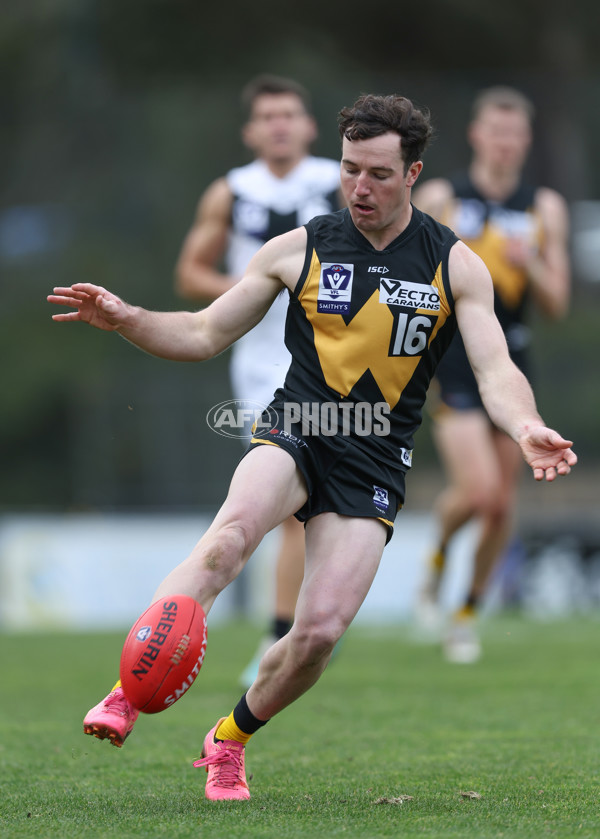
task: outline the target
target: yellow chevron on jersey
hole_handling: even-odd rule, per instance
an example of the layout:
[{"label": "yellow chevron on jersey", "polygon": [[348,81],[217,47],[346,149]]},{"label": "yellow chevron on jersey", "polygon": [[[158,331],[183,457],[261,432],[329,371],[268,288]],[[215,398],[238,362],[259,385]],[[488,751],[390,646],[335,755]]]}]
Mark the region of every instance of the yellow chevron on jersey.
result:
[{"label": "yellow chevron on jersey", "polygon": [[[398,402],[406,386],[410,382],[421,359],[421,353],[411,356],[390,355],[394,317],[390,306],[380,303],[379,289],[375,289],[348,324],[342,315],[317,311],[321,263],[314,249],[307,276],[298,298],[314,331],[314,342],[326,384],[341,397],[347,397],[366,371],[370,371],[378,386],[384,401],[393,409]],[[442,279],[442,267],[440,262],[431,283],[440,298],[439,310],[432,319],[432,328],[425,347],[430,347],[442,325],[451,314],[451,310]],[[431,309],[415,308],[414,315],[432,316]]]},{"label": "yellow chevron on jersey", "polygon": [[518,240],[535,253],[539,253],[544,238],[542,222],[535,208],[535,191],[522,183],[506,202],[498,202],[485,199],[477,190],[467,175],[461,175],[452,180],[454,195],[443,215],[443,222],[453,229],[459,238],[484,261],[492,277],[495,292],[508,311],[521,307],[526,294],[529,280],[525,267],[511,262],[509,251],[511,240]]},{"label": "yellow chevron on jersey", "polygon": [[[346,412],[351,443],[380,461],[409,469],[414,433],[422,420],[422,408],[431,379],[457,328],[448,266],[450,250],[458,239],[452,231],[414,207],[408,227],[384,249],[378,250],[357,230],[347,209],[328,215],[315,217],[306,225],[307,243],[304,265],[296,286],[291,293],[286,324],[286,344],[293,358],[281,394],[286,402],[315,404],[342,403]],[[370,412],[387,403],[389,428],[383,435],[362,432],[362,414],[368,406]]]},{"label": "yellow chevron on jersey", "polygon": [[[464,239],[465,243],[477,254],[481,257],[491,274],[496,292],[508,308],[514,308],[519,305],[525,294],[528,284],[528,278],[526,270],[521,266],[512,264],[507,257],[508,242],[510,238],[502,227],[492,218],[485,226],[480,236],[476,239]],[[523,213],[524,221],[522,237],[532,251],[538,253],[542,243],[542,229],[540,220],[533,212]]]}]

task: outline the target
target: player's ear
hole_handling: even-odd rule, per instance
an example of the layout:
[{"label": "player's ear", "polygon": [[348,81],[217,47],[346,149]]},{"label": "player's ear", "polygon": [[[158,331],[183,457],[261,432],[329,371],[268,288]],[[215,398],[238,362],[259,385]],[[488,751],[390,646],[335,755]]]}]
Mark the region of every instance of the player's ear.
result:
[{"label": "player's ear", "polygon": [[311,144],[317,139],[318,133],[318,128],[315,118],[308,114],[307,119],[307,143]]},{"label": "player's ear", "polygon": [[480,130],[480,126],[477,120],[472,120],[469,124],[466,132],[467,140],[470,146],[474,149],[477,145],[479,137]]},{"label": "player's ear", "polygon": [[407,174],[407,186],[412,187],[417,180],[422,170],[423,166],[422,161],[416,161],[410,165]]},{"label": "player's ear", "polygon": [[254,137],[253,124],[250,120],[242,127],[241,134],[241,138],[243,143],[247,148],[253,152],[257,151]]}]

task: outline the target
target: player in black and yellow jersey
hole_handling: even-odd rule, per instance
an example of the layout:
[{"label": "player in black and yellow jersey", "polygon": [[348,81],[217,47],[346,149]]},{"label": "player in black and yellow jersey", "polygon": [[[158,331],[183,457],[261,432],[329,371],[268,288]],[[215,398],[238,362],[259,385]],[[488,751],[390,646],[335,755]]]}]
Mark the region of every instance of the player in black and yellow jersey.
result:
[{"label": "player in black and yellow jersey", "polygon": [[[286,340],[293,359],[284,385],[265,414],[251,445],[278,445],[290,453],[295,460],[309,489],[309,498],[297,515],[302,521],[324,512],[371,517],[377,512],[390,531],[394,517],[404,498],[404,475],[411,464],[414,432],[421,422],[421,411],[431,376],[455,332],[454,304],[448,278],[448,257],[457,237],[448,229],[414,208],[405,230],[381,250],[358,233],[349,211],[314,218],[306,227],[306,261],[299,280],[289,299]],[[327,434],[333,420],[340,428],[340,434]],[[324,473],[330,475],[327,482],[320,481]]]},{"label": "player in black and yellow jersey", "polygon": [[235,471],[226,501],[193,552],[161,582],[155,598],[175,593],[192,595],[208,613],[219,592],[235,578],[264,535],[291,513],[306,520],[306,571],[291,631],[264,654],[257,678],[229,716],[219,720],[204,739],[202,765],[208,768],[206,794],[211,800],[249,798],[244,772],[244,747],[252,734],[311,687],[324,671],[335,645],[357,613],[371,585],[404,494],[404,474],[410,465],[413,434],[418,426],[427,385],[457,322],[471,358],[485,407],[494,422],[516,440],[537,481],[569,473],[577,459],[569,442],[542,423],[527,379],[510,360],[502,331],[494,314],[490,276],[481,260],[446,228],[413,208],[410,193],[422,169],[421,157],[431,130],[428,117],[403,96],[365,96],[339,114],[342,143],[341,184],[348,207],[267,242],[251,261],[241,282],[200,312],[157,313],[129,305],[105,289],[88,283],[55,289],[49,302],[73,307],[74,311],[53,316],[58,321],[83,321],[101,329],[116,331],[148,352],[172,360],[199,361],[215,356],[257,323],[282,290],[291,296],[285,336],[293,359],[283,388],[256,427],[255,440]]},{"label": "player in black and yellow jersey", "polygon": [[[493,279],[495,312],[503,329],[512,360],[529,376],[529,333],[527,322],[528,309],[532,303],[553,318],[566,313],[570,287],[567,245],[567,214],[565,202],[554,190],[532,187],[523,180],[522,172],[532,137],[533,107],[527,98],[512,88],[498,87],[483,91],[476,99],[468,135],[474,154],[468,171],[449,180],[430,180],[415,191],[414,203],[447,224],[486,264]],[[440,621],[438,597],[449,541],[466,522],[475,517],[482,523],[473,563],[473,578],[462,605],[454,614],[444,634],[444,647],[447,659],[465,663],[476,661],[482,651],[475,626],[475,612],[492,570],[509,541],[522,459],[517,445],[487,418],[461,336],[457,333],[437,372],[440,403],[435,413],[434,436],[450,482],[436,503],[440,525],[439,542],[432,554],[416,617],[426,623]]]}]

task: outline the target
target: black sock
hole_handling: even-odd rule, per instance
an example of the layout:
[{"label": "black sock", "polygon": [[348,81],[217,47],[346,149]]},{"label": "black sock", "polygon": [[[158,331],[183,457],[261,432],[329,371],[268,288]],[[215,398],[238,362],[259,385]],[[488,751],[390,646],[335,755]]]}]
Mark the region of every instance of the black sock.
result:
[{"label": "black sock", "polygon": [[278,640],[284,637],[290,630],[292,625],[292,621],[283,618],[275,617],[272,624],[271,630],[274,637]]},{"label": "black sock", "polygon": [[479,597],[474,593],[470,592],[467,597],[465,602],[465,606],[473,611],[477,609]]},{"label": "black sock", "polygon": [[240,730],[247,734],[254,734],[260,728],[267,724],[268,720],[260,720],[254,716],[248,707],[246,699],[246,694],[244,694],[234,709],[233,714],[234,721]]}]

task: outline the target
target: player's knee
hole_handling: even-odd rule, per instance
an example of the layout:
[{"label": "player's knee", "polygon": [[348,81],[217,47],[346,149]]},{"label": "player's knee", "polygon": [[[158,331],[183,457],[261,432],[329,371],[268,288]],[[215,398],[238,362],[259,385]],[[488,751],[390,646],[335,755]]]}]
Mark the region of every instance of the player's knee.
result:
[{"label": "player's knee", "polygon": [[346,628],[342,621],[330,616],[322,620],[317,620],[304,624],[295,625],[292,641],[294,658],[299,668],[309,667],[329,656]]},{"label": "player's knee", "polygon": [[498,527],[503,526],[508,519],[512,516],[512,498],[502,491],[496,493],[487,510],[487,517]]},{"label": "player's knee", "polygon": [[468,504],[473,515],[486,518],[495,516],[499,506],[499,492],[497,487],[492,484],[487,484],[483,483],[471,488],[468,494]]},{"label": "player's knee", "polygon": [[210,571],[226,573],[236,572],[254,546],[254,536],[252,527],[240,522],[231,522],[220,527],[214,535],[208,539],[205,544],[202,558],[204,567]]}]

